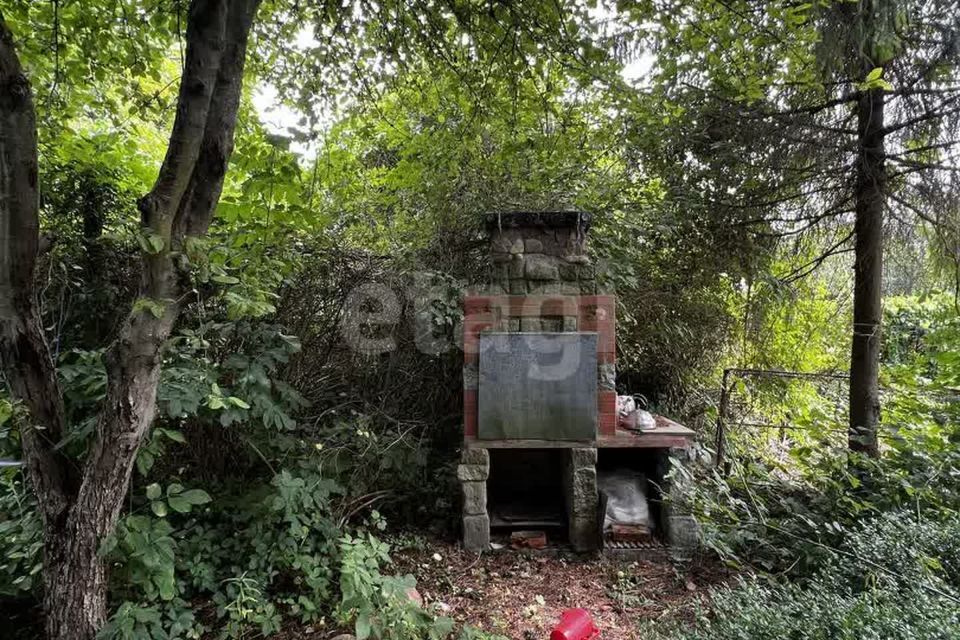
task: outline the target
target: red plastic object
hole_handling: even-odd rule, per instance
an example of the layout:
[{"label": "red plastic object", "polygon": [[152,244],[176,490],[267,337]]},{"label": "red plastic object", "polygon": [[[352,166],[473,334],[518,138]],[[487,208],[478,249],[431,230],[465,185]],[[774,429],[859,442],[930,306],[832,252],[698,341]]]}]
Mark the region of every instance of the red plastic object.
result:
[{"label": "red plastic object", "polygon": [[599,630],[593,621],[588,611],[580,608],[566,610],[562,613],[560,622],[551,633],[550,640],[592,640],[599,637]]}]

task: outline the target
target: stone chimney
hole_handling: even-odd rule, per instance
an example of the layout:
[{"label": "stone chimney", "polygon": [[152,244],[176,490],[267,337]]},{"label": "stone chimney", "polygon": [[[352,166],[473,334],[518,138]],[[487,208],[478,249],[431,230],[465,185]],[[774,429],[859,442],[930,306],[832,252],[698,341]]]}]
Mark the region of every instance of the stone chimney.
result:
[{"label": "stone chimney", "polygon": [[568,295],[595,294],[597,290],[595,270],[586,253],[586,238],[592,219],[589,213],[575,211],[523,212],[493,213],[487,215],[486,224],[490,237],[491,268],[489,293],[518,295],[537,294],[559,294]]}]

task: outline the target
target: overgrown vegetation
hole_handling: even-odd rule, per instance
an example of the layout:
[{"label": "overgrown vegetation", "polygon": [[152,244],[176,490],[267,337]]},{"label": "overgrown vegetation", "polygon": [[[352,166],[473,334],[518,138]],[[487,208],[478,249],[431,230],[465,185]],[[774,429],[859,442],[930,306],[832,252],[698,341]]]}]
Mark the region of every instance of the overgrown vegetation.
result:
[{"label": "overgrown vegetation", "polygon": [[802,581],[786,582],[764,576],[752,576],[740,579],[737,585],[713,594],[709,611],[700,611],[692,628],[650,629],[658,637],[696,639],[771,638],[775,637],[830,638],[940,639],[954,637],[960,621],[960,593],[958,587],[960,560],[956,543],[958,522],[955,517],[941,522],[919,519],[912,511],[894,511],[871,519],[847,531],[844,548],[825,550],[817,568]]},{"label": "overgrown vegetation", "polygon": [[[74,500],[89,462],[129,435],[129,464],[85,568],[106,567],[101,611],[84,615],[85,630],[45,627],[52,638],[265,638],[296,627],[327,635],[348,629],[361,638],[489,638],[413,598],[414,579],[393,570],[390,543],[402,528],[441,537],[455,536],[458,507],[453,467],[461,434],[461,295],[466,286],[489,279],[481,214],[493,210],[579,208],[595,213],[589,248],[603,289],[618,295],[618,386],[697,430],[700,465],[687,470],[706,552],[741,574],[737,582],[715,592],[694,619],[648,629],[669,638],[949,638],[960,624],[960,331],[956,181],[956,5],[950,2],[833,2],[794,6],[754,2],[522,3],[266,3],[259,9],[233,121],[223,174],[204,175],[197,230],[182,234],[152,217],[142,198],[163,183],[169,133],[186,100],[175,93],[201,43],[189,29],[200,10],[257,2],[13,2],[0,17],[0,92],[16,85],[15,53],[34,92],[37,170],[34,208],[41,232],[28,275],[18,279],[28,241],[4,232],[0,289],[4,337],[15,323],[13,283],[29,294],[40,358],[6,347],[0,413],[0,604],[16,637],[38,637],[52,605],[49,569],[57,548],[57,499]],[[111,430],[109,411],[124,394],[110,385],[126,372],[116,353],[141,323],[156,328],[146,361],[157,368],[155,417],[135,430]],[[0,221],[17,221],[10,158],[24,158],[24,121],[5,92],[0,97]],[[866,128],[882,133],[881,191],[850,177],[863,167]],[[732,376],[730,407],[718,415],[724,368],[820,373],[831,377]],[[850,349],[880,365],[875,381],[861,365],[852,406],[868,433],[851,432]],[[23,394],[19,364],[53,365],[43,393]],[[865,204],[884,235],[854,255]],[[863,254],[882,255],[886,268],[879,290],[861,290],[879,261],[864,266]],[[887,104],[887,121],[857,124],[867,99]],[[38,418],[38,399],[63,414],[55,429]],[[882,294],[882,332],[863,334],[874,306]],[[714,447],[718,416],[727,429],[722,464]],[[291,111],[278,128],[264,94]],[[878,383],[883,414],[863,404]],[[144,376],[128,379],[126,391],[150,391]],[[383,305],[368,309],[356,295],[373,291]],[[60,492],[30,485],[39,481],[63,481]],[[160,289],[152,287],[151,268],[167,273]],[[377,349],[358,348],[357,336],[377,340]]]}]

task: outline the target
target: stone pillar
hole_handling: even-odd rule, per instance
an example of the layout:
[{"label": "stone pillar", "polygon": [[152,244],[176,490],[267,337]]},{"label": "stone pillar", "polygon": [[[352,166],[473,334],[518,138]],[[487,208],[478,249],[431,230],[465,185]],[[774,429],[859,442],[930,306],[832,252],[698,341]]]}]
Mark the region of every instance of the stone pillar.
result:
[{"label": "stone pillar", "polygon": [[490,520],[487,511],[487,482],[490,470],[489,452],[485,449],[464,449],[456,472],[461,485],[463,497],[463,544],[468,551],[486,551],[490,544]]},{"label": "stone pillar", "polygon": [[675,561],[689,561],[696,552],[700,543],[699,525],[691,513],[688,501],[689,480],[683,472],[690,463],[690,449],[677,447],[666,450],[659,460],[659,475],[664,479],[661,487],[664,499],[662,515],[665,536],[671,556]]},{"label": "stone pillar", "polygon": [[597,452],[596,448],[573,448],[567,450],[564,479],[566,496],[567,516],[570,543],[576,551],[591,551],[599,548],[599,497],[596,472]]}]

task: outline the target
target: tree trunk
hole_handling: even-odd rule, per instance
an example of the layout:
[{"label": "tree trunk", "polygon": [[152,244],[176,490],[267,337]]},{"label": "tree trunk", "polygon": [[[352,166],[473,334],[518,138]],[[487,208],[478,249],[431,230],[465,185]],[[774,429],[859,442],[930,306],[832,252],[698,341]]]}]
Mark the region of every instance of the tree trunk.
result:
[{"label": "tree trunk", "polygon": [[874,457],[878,457],[878,428],[880,419],[879,368],[882,310],[881,304],[885,167],[884,154],[884,93],[882,89],[873,89],[863,93],[858,102],[858,156],[855,199],[855,269],[853,315],[853,334],[850,370],[850,402],[848,442],[850,450]]},{"label": "tree trunk", "polygon": [[164,162],[153,189],[140,202],[142,233],[162,239],[162,250],[144,254],[139,305],[134,305],[106,357],[108,385],[95,436],[79,473],[76,461],[66,460],[57,446],[65,430],[63,403],[37,308],[34,271],[39,240],[38,158],[32,93],[14,49],[13,36],[0,14],[0,360],[12,393],[27,409],[18,417],[28,474],[43,515],[46,634],[49,640],[93,640],[107,618],[107,570],[98,553],[101,542],[116,528],[138,449],[154,418],[163,344],[169,337],[181,307],[185,275],[173,260],[189,236],[205,234],[218,199],[232,148],[249,33],[260,0],[192,0],[187,27],[187,48],[175,122]]},{"label": "tree trunk", "polygon": [[46,633],[49,640],[92,640],[107,618],[107,570],[98,553],[100,543],[114,531],[128,488],[138,449],[154,418],[161,363],[160,348],[172,329],[177,314],[171,311],[159,319],[145,311],[133,313],[126,321],[119,337],[106,354],[108,377],[107,395],[98,420],[97,434],[84,465],[83,479],[63,529],[48,526],[45,541],[45,589]]},{"label": "tree trunk", "polygon": [[45,630],[47,638],[54,639],[66,638],[93,639],[105,621],[107,614],[107,581],[106,570],[97,553],[99,543],[94,530],[90,527],[66,526],[53,530],[48,526],[45,536],[44,577],[44,590]]}]

